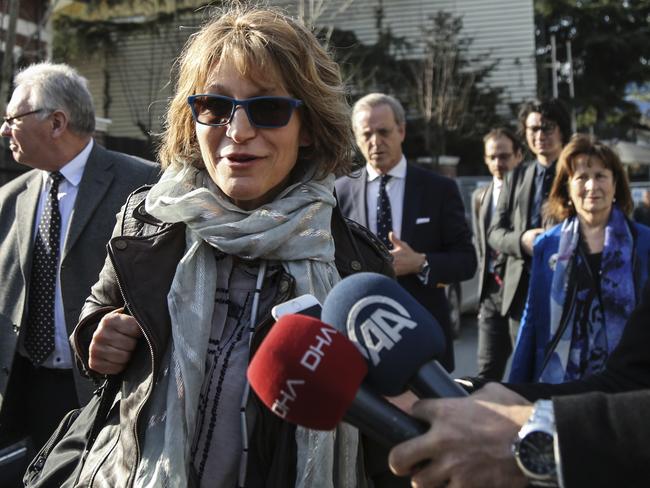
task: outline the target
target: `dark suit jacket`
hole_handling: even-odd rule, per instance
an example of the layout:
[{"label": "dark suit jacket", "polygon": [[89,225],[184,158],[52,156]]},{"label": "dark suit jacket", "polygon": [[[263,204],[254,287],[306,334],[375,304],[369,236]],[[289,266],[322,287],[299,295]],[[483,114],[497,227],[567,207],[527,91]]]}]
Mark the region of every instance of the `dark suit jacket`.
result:
[{"label": "dark suit jacket", "polygon": [[490,227],[488,231],[488,242],[489,246],[501,253],[507,255],[505,273],[503,280],[502,315],[512,315],[520,317],[524,307],[528,286],[529,274],[528,269],[529,257],[521,250],[520,239],[522,234],[529,228],[529,211],[534,182],[535,170],[535,162],[519,164],[513,171],[505,175],[495,215],[492,218]]},{"label": "dark suit jacket", "polygon": [[[140,186],[155,181],[160,173],[159,165],[119,153],[106,150],[95,142],[83,174],[71,218],[64,248],[61,252],[61,288],[67,330],[70,335],[77,322],[82,306],[98,276],[106,255],[106,246],[116,221],[116,216],[131,191]],[[27,317],[27,294],[29,286],[35,217],[42,181],[40,170],[31,170],[0,187],[0,295],[0,410],[5,399],[5,395],[19,338]],[[81,378],[73,367],[79,400],[83,405],[90,397],[93,386],[90,381]]]},{"label": "dark suit jacket", "polygon": [[580,487],[601,488],[619,487],[640,488],[650,485],[650,422],[647,415],[650,410],[650,390],[609,395],[596,393],[555,398],[553,403],[561,457],[563,478],[566,488]]},{"label": "dark suit jacket", "polygon": [[[438,359],[450,371],[454,369],[453,345],[448,306],[444,288],[440,285],[457,282],[471,278],[476,270],[476,254],[472,243],[470,230],[465,219],[464,206],[456,183],[452,180],[416,166],[408,165],[406,175],[401,235],[400,239],[408,243],[416,252],[425,253],[430,267],[428,284],[424,285],[415,274],[398,278],[399,283],[430,311],[443,328],[447,341],[446,357]],[[367,173],[363,168],[359,177],[345,177],[336,181],[336,189],[340,207],[344,215],[367,227],[366,191]],[[429,219],[425,222],[417,223],[418,219]]]}]

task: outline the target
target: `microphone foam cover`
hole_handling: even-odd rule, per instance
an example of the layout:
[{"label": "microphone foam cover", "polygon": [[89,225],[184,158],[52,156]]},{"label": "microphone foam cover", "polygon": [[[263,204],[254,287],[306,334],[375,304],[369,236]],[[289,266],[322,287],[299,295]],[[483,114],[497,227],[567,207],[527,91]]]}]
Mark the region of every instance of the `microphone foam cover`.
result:
[{"label": "microphone foam cover", "polygon": [[318,430],[333,430],[341,420],[352,402],[367,371],[366,362],[352,343],[342,334],[332,327],[315,318],[296,314],[281,316],[260,345],[247,370],[247,376],[252,388],[265,405],[277,415],[291,423]]},{"label": "microphone foam cover", "polygon": [[411,295],[396,281],[376,273],[357,273],[342,280],[333,287],[325,300],[321,318],[326,323],[345,333],[367,360],[368,372],[365,382],[381,394],[390,396],[400,394],[406,390],[409,381],[423,364],[440,356],[445,351],[445,339],[443,331],[435,318]]}]

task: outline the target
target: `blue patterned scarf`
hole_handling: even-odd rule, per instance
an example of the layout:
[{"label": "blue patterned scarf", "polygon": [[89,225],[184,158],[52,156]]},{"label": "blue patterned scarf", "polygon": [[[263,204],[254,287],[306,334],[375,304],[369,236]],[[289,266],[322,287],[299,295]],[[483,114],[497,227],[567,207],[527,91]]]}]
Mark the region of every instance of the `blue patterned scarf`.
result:
[{"label": "blue patterned scarf", "polygon": [[[547,359],[538,381],[549,383],[560,383],[582,377],[602,370],[607,358],[620,340],[624,326],[636,303],[632,264],[633,236],[622,211],[614,205],[605,229],[605,237],[600,274],[600,295],[592,289],[574,290],[577,273],[588,272],[588,265],[578,251],[580,239],[579,222],[577,216],[566,219],[562,224],[558,253],[551,258],[555,263],[550,296],[550,338],[562,334],[554,349],[547,354]],[[577,323],[586,319],[586,326],[577,331]],[[563,330],[559,330],[563,323],[567,324]]]}]

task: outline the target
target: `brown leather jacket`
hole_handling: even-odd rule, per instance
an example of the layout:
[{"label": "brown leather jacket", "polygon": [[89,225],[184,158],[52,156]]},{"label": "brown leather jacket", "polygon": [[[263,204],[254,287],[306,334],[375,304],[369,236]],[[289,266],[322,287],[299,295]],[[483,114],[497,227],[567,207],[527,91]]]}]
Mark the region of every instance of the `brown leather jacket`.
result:
[{"label": "brown leather jacket", "polygon": [[[143,205],[149,187],[144,187],[131,194],[108,245],[108,255],[103,269],[82,311],[80,321],[71,337],[79,366],[87,375],[96,376],[88,367],[88,351],[92,335],[102,317],[110,311],[124,307],[136,318],[144,334],[122,378],[122,387],[111,412],[112,421],[99,434],[86,460],[79,485],[98,487],[132,487],[140,455],[142,427],[138,420],[154,388],[161,357],[167,346],[170,333],[170,320],[166,299],[178,263],[185,249],[185,227],[183,223],[165,224],[148,215]],[[271,414],[253,395],[253,407],[257,409],[258,418],[252,437],[247,487],[293,486],[295,478],[295,456],[294,427]],[[342,277],[361,271],[371,271],[393,276],[390,256],[384,246],[366,229],[344,218],[335,207],[332,218],[332,232],[335,243],[335,264]],[[275,304],[293,297],[294,279],[286,273],[278,273]],[[261,319],[253,336],[253,351],[257,348],[274,322],[270,315]]]}]

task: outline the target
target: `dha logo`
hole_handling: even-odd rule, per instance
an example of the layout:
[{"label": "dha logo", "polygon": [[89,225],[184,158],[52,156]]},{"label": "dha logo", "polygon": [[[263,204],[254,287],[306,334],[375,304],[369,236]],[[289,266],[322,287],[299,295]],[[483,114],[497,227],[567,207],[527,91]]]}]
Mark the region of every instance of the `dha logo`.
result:
[{"label": "dha logo", "polygon": [[[300,361],[300,365],[312,372],[315,372],[325,355],[325,347],[331,346],[335,336],[338,332],[334,328],[328,327],[321,327],[314,338],[314,343],[309,346],[303,355]],[[295,387],[303,385],[307,382],[302,379],[287,379],[284,388],[281,389],[271,408],[274,413],[282,418],[286,418],[290,411],[291,404],[296,401],[298,394]]]},{"label": "dha logo", "polygon": [[280,391],[279,398],[276,398],[271,408],[274,413],[284,419],[288,414],[290,410],[290,406],[287,402],[293,402],[297,397],[297,393],[295,387],[301,385],[305,384],[305,381],[300,379],[288,379],[286,382],[285,388]]},{"label": "dha logo", "polygon": [[[354,304],[349,313],[346,325],[349,339],[358,346],[362,355],[371,360],[373,365],[377,366],[381,361],[380,354],[382,350],[389,350],[402,339],[401,331],[406,328],[411,330],[418,326],[417,322],[413,321],[405,307],[395,300],[381,295],[374,295],[363,298]],[[367,306],[375,308],[368,318],[359,325],[360,341],[357,335],[356,325],[358,317]]]},{"label": "dha logo", "polygon": [[301,359],[300,364],[311,371],[314,372],[317,368],[325,354],[323,347],[332,345],[334,335],[338,333],[336,330],[330,327],[321,327],[320,334],[317,334],[315,338],[315,344],[309,346],[309,347]]}]

